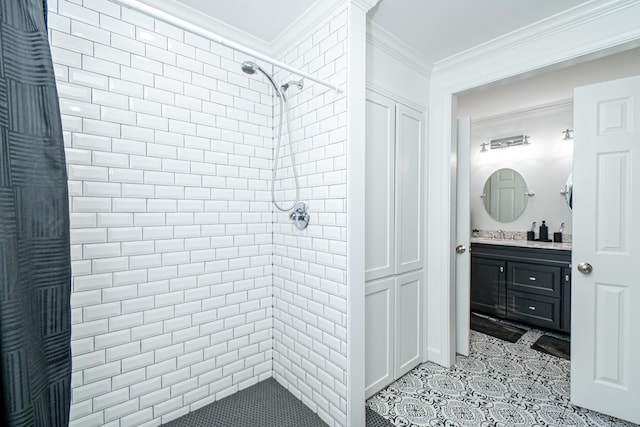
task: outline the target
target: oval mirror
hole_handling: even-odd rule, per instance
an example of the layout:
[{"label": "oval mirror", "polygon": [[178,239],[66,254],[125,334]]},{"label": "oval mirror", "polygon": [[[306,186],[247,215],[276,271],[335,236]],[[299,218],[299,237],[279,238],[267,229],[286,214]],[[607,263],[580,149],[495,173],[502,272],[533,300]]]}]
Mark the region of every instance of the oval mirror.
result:
[{"label": "oval mirror", "polygon": [[507,168],[503,168],[492,173],[485,183],[482,197],[485,210],[495,220],[499,222],[511,222],[518,218],[525,210],[529,194],[524,179],[517,171]]},{"label": "oval mirror", "polygon": [[572,209],[572,191],[573,193],[572,172],[567,179],[563,192],[564,197],[566,202],[570,209]]}]

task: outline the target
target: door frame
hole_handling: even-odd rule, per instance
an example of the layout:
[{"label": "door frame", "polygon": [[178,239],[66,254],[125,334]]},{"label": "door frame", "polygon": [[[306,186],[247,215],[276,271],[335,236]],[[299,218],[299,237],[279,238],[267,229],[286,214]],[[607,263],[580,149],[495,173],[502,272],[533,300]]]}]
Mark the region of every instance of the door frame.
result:
[{"label": "door frame", "polygon": [[428,147],[428,207],[426,211],[427,239],[427,359],[444,366],[455,364],[456,346],[455,242],[455,219],[452,215],[450,199],[456,195],[451,177],[457,162],[451,155],[456,117],[455,96],[471,89],[510,79],[526,78],[531,75],[587,61],[640,46],[640,27],[634,17],[640,16],[640,2],[628,0],[614,2],[603,0],[583,4],[534,26],[435,64],[431,82],[429,142]]}]

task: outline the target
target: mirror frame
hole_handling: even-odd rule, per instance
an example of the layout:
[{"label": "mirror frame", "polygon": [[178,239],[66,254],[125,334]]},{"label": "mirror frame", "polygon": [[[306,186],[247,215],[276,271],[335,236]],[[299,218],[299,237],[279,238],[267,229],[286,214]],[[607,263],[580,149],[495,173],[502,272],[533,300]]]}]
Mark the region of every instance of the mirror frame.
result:
[{"label": "mirror frame", "polygon": [[572,203],[573,187],[572,172],[571,172],[568,177],[566,181],[562,192],[560,193],[562,194],[565,201],[570,210],[572,210]]}]

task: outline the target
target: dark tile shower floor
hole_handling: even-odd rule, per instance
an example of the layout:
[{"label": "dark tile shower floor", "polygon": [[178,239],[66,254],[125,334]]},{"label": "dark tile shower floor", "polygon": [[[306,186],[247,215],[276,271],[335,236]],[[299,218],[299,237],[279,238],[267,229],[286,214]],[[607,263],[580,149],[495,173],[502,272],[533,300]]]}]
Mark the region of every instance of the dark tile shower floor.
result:
[{"label": "dark tile shower floor", "polygon": [[[270,378],[257,384],[188,414],[182,417],[163,425],[165,427],[323,427],[328,426],[321,419],[273,378]],[[367,407],[367,427],[391,427],[391,423]]]}]

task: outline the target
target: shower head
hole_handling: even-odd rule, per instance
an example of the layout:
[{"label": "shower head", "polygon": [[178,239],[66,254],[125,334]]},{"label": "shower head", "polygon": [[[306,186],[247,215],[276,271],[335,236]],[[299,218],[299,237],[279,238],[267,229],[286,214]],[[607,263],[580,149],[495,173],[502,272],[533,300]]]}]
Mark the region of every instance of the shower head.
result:
[{"label": "shower head", "polygon": [[246,61],[242,63],[242,71],[247,74],[252,75],[260,68],[257,64],[251,61]]},{"label": "shower head", "polygon": [[277,96],[284,99],[283,95],[281,91],[276,84],[271,76],[267,73],[257,64],[251,61],[243,62],[241,67],[243,72],[247,74],[252,75],[256,73],[256,71],[260,71],[261,73],[265,75],[272,85],[275,91]]}]

